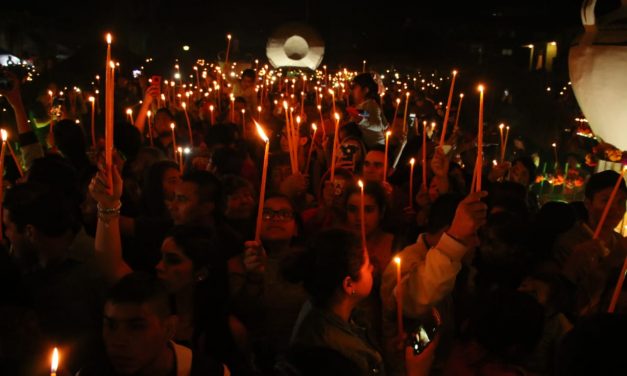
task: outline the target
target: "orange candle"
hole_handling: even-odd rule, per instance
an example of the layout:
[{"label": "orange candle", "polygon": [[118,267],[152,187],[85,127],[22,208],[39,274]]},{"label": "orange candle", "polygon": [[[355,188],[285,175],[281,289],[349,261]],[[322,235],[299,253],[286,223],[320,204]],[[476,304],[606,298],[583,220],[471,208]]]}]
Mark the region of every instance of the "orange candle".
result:
[{"label": "orange candle", "polygon": [[427,173],[428,169],[427,162],[427,122],[423,121],[422,144],[422,187],[425,192],[427,189]]},{"label": "orange candle", "polygon": [[91,129],[92,147],[94,147],[94,149],[96,144],[95,129],[95,97],[91,96],[89,98],[89,102],[91,102]]},{"label": "orange candle", "polygon": [[411,158],[410,161],[410,166],[409,187],[409,207],[413,207],[413,203],[414,199],[413,194],[413,177],[415,161],[415,158]]},{"label": "orange candle", "polygon": [[262,107],[260,106],[257,107],[258,115],[258,121],[262,121],[261,120]]},{"label": "orange candle", "polygon": [[443,122],[443,128],[441,134],[440,143],[439,145],[440,147],[444,145],[446,134],[452,100],[457,72],[456,70],[453,70],[452,74],[453,74],[447,102],[447,105]]},{"label": "orange candle", "polygon": [[403,119],[403,129],[406,134],[407,132],[407,116],[409,101],[410,93],[408,92],[406,92],[406,99],[404,112]]},{"label": "orange candle", "polygon": [[189,139],[190,145],[194,145],[193,138],[193,134],[191,126],[191,123],[189,118],[188,113],[186,109],[186,102],[182,102],[181,106],[182,105],[184,112],[188,129]]},{"label": "orange candle", "polygon": [[388,130],[385,135],[385,147],[384,166],[383,181],[387,181],[388,165],[388,160],[389,142],[389,138],[392,132]]},{"label": "orange candle", "polygon": [[175,123],[172,122],[170,125],[171,130],[172,134],[172,138],[173,154],[174,161],[176,162],[176,157],[177,149],[176,142],[175,127],[176,127]]},{"label": "orange candle", "polygon": [[304,115],[304,105],[305,95],[304,91],[301,91],[301,101],[300,116],[303,117]]},{"label": "orange candle", "polygon": [[392,124],[394,124],[397,118],[398,113],[401,101],[400,97],[399,99],[398,97],[396,100],[396,108],[395,110]]},{"label": "orange candle", "polygon": [[245,113],[245,109],[242,109],[241,112],[242,131],[242,134],[245,139],[246,134],[246,130]]},{"label": "orange candle", "polygon": [[[4,191],[4,163],[6,150],[7,138],[8,137],[7,133],[4,129],[0,129],[0,132],[2,140],[2,144],[0,154],[0,211],[1,213]],[[0,224],[0,236],[0,240],[2,240],[3,236],[2,226]],[[0,223],[2,223],[0,217]]]},{"label": "orange candle", "polygon": [[624,181],[624,176],[626,169],[627,171],[627,166],[622,168],[619,178],[618,178],[616,183],[606,204],[604,210],[595,230],[593,237],[593,239],[598,239],[599,236],[602,230],[603,226],[613,202],[622,182]]},{"label": "orange candle", "polygon": [[334,180],[335,172],[336,152],[338,145],[338,144],[339,122],[340,118],[338,113],[334,113],[335,121],[335,126],[334,137],[332,153],[331,164],[331,173],[330,180],[333,184]]},{"label": "orange candle", "polygon": [[260,242],[262,217],[265,198],[266,183],[269,151],[269,140],[265,133],[259,124],[256,121],[255,123],[258,133],[260,137],[265,143],[264,162],[263,161],[261,186],[259,196],[258,210],[256,227],[255,236],[255,241]]},{"label": "orange candle", "polygon": [[175,155],[176,157],[176,152],[178,152],[178,161],[180,173],[183,174],[184,169],[183,158],[183,148],[179,146],[176,150]]},{"label": "orange candle", "polygon": [[150,142],[151,147],[154,146],[153,134],[152,129],[152,114],[150,110],[148,111],[147,112],[148,131],[148,134]]},{"label": "orange candle", "polygon": [[313,134],[311,138],[310,146],[307,159],[305,166],[304,174],[308,174],[309,173],[309,169],[312,152],[314,148],[315,140],[317,129],[316,123],[312,123],[311,126],[313,130]]},{"label": "orange candle", "polygon": [[358,180],[358,185],[360,188],[360,221],[361,233],[362,245],[364,250],[367,251],[366,229],[365,228],[365,212],[364,185],[362,179]]},{"label": "orange candle", "polygon": [[503,131],[505,126],[502,122],[499,126],[500,138],[500,158],[501,162],[503,162],[504,156],[503,146],[504,144],[504,133]]},{"label": "orange candle", "polygon": [[228,65],[230,49],[231,39],[232,38],[231,34],[227,34],[227,46],[225,59],[225,63],[224,65],[226,70],[227,65]]},{"label": "orange candle", "polygon": [[404,333],[403,315],[402,302],[401,267],[401,260],[398,256],[393,259],[397,266],[397,279],[396,292],[397,314],[397,320],[398,334],[400,338]]},{"label": "orange candle", "polygon": [[610,304],[608,310],[609,313],[613,313],[615,309],[616,304],[620,295],[625,279],[627,272],[627,258],[626,256],[620,273],[619,278],[615,287]]},{"label": "orange candle", "polygon": [[214,106],[212,105],[209,106],[210,114],[210,125],[214,126],[213,125],[215,124],[214,111]]},{"label": "orange candle", "polygon": [[128,108],[126,111],[127,117],[128,115],[129,122],[133,125],[134,125],[134,121],[133,116],[132,117],[133,112],[131,108]]},{"label": "orange candle", "polygon": [[457,130],[458,128],[461,111],[464,95],[462,92],[459,97],[459,101],[457,109],[456,117],[454,126],[454,130]]},{"label": "orange candle", "polygon": [[24,174],[23,169],[11,145],[11,143],[7,142],[7,146],[12,158],[19,173],[21,177],[24,177]]},{"label": "orange candle", "polygon": [[230,96],[230,120],[233,124],[235,121],[235,98],[232,93]]},{"label": "orange candle", "polygon": [[335,94],[333,89],[329,89],[328,93],[329,92],[331,94],[332,98],[332,109],[333,113],[336,113],[335,98]]},{"label": "orange candle", "polygon": [[113,152],[114,126],[114,99],[115,77],[115,66],[114,62],[110,60],[111,34],[107,34],[107,54],[108,68],[106,71],[106,107],[105,116],[105,165],[107,176],[108,189],[109,193],[112,193],[113,185],[112,171],[113,165],[112,156]]},{"label": "orange candle", "polygon": [[502,158],[500,159],[504,160],[505,159],[506,151],[508,143],[509,132],[510,128],[509,126],[506,126],[506,130],[505,135],[503,146],[502,154]]},{"label": "orange candle", "polygon": [[484,93],[484,85],[479,85],[478,89],[480,93],[479,110],[478,130],[477,143],[477,148],[476,175],[476,190],[477,192],[481,191],[482,187],[482,182],[483,148],[483,115]]},{"label": "orange candle", "polygon": [[285,130],[286,132],[285,137],[287,138],[289,151],[291,170],[294,175],[297,171],[296,166],[294,158],[293,148],[293,141],[291,125],[290,126],[289,107],[287,101],[283,101],[283,107],[285,114]]},{"label": "orange candle", "polygon": [[51,370],[50,375],[52,376],[56,376],[57,374],[58,367],[59,363],[59,353],[57,347],[54,347],[51,360]]},{"label": "orange candle", "polygon": [[327,137],[326,136],[326,132],[324,124],[324,119],[322,113],[322,107],[323,106],[319,105],[317,107],[319,114],[320,118],[320,122],[322,129],[323,134],[323,138]]}]

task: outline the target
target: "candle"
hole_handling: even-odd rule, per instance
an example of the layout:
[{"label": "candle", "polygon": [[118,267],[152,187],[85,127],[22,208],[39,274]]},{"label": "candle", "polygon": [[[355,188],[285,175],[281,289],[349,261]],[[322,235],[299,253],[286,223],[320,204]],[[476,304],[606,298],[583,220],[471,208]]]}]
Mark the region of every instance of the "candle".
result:
[{"label": "candle", "polygon": [[[0,154],[0,209],[2,209],[2,205],[4,192],[4,164],[6,149],[7,139],[8,135],[5,129],[0,129],[0,133],[2,140],[2,144]],[[0,224],[0,236],[0,240],[2,240],[3,236],[2,226]],[[0,223],[2,223],[0,217]]]},{"label": "candle", "polygon": [[464,95],[462,92],[459,97],[459,101],[457,109],[456,117],[454,127],[454,131],[458,129],[459,122],[461,111],[462,103],[464,96]]},{"label": "candle", "polygon": [[133,112],[131,108],[128,108],[126,111],[126,113],[130,123],[134,125],[134,122],[132,114]]},{"label": "candle", "polygon": [[305,94],[302,90],[301,92],[301,101],[300,116],[303,117],[304,115],[304,104]]},{"label": "candle", "polygon": [[388,160],[389,142],[389,138],[392,132],[388,130],[385,135],[385,147],[384,164],[383,181],[387,181],[388,165]]},{"label": "candle", "polygon": [[214,111],[214,105],[210,105],[209,107],[210,113],[210,125],[214,125],[215,124]]},{"label": "candle", "polygon": [[290,124],[290,119],[288,111],[289,107],[287,101],[283,101],[283,107],[285,114],[285,130],[286,132],[285,137],[287,138],[289,151],[291,169],[293,174],[297,173],[293,150],[293,145],[292,130]]},{"label": "candle", "polygon": [[406,99],[404,112],[403,119],[403,129],[406,134],[407,132],[407,114],[409,101],[410,93],[408,92],[406,92]]},{"label": "candle", "polygon": [[260,106],[257,107],[258,115],[258,121],[262,121],[261,120],[262,107]]},{"label": "candle", "polygon": [[172,134],[172,138],[173,154],[174,160],[176,163],[176,155],[177,149],[176,142],[175,127],[176,127],[175,123],[172,122],[170,125],[171,130]]},{"label": "candle", "polygon": [[148,134],[150,142],[151,147],[155,146],[154,145],[153,135],[152,128],[152,113],[149,109],[149,111],[147,111],[148,132]]},{"label": "candle", "polygon": [[557,144],[556,143],[552,143],[552,145],[554,156],[555,164],[555,168],[556,170],[558,165],[558,161]]},{"label": "candle", "polygon": [[91,104],[91,129],[92,147],[94,147],[94,149],[96,144],[95,129],[95,97],[91,96],[88,99]]},{"label": "candle", "polygon": [[394,124],[396,121],[400,105],[401,100],[402,99],[398,98],[396,100],[396,108],[395,110],[392,124]]},{"label": "candle", "polygon": [[269,140],[265,133],[259,124],[255,121],[256,128],[258,133],[260,137],[265,143],[264,162],[263,161],[261,186],[259,196],[258,210],[256,227],[255,236],[255,241],[260,242],[261,230],[261,224],[264,204],[267,174],[268,159],[269,151]]},{"label": "candle", "polygon": [[308,174],[309,173],[309,169],[312,152],[314,148],[316,133],[317,131],[317,127],[315,123],[312,123],[311,126],[313,130],[313,134],[311,138],[310,146],[307,159],[305,166],[304,174]]},{"label": "candle", "polygon": [[230,120],[233,124],[235,121],[235,98],[233,94],[231,94],[230,97]]},{"label": "candle", "polygon": [[50,375],[52,376],[56,376],[58,368],[59,362],[59,355],[57,347],[54,347],[52,355],[51,364],[51,370]]},{"label": "candle", "polygon": [[107,44],[105,88],[106,90],[105,97],[106,101],[105,106],[105,165],[107,176],[108,189],[109,193],[112,193],[113,186],[112,175],[112,160],[114,132],[114,99],[115,77],[115,65],[113,61],[111,61],[111,47],[112,37],[109,32],[106,37]]},{"label": "candle", "polygon": [[333,113],[336,113],[335,98],[334,90],[333,89],[329,89],[328,92],[331,94],[332,98],[332,109]]},{"label": "candle", "polygon": [[366,228],[365,230],[365,219],[364,186],[362,179],[358,180],[358,185],[360,188],[360,220],[361,234],[362,244],[364,251],[367,251]]},{"label": "candle", "polygon": [[627,166],[624,166],[622,169],[620,174],[613,189],[609,198],[602,213],[602,215],[597,224],[595,231],[593,235],[593,239],[598,239],[599,236],[602,230],[603,226],[613,202],[622,182],[624,181],[624,175],[627,170]]},{"label": "candle", "polygon": [[242,134],[245,139],[246,133],[245,111],[245,109],[241,109],[241,114],[242,130]]},{"label": "candle", "polygon": [[401,260],[398,256],[393,259],[397,266],[397,281],[396,292],[397,314],[397,320],[398,334],[400,338],[404,333],[403,315],[402,304],[402,298],[401,275]]},{"label": "candle", "polygon": [[506,126],[505,136],[503,144],[501,160],[504,161],[506,153],[506,151],[508,143],[508,139],[510,127],[508,126]]},{"label": "candle", "polygon": [[[626,256],[616,285],[614,290],[610,304],[608,310],[609,313],[613,313],[615,309],[616,304],[620,295],[625,279],[627,272],[627,258]],[[621,231],[624,229],[621,225]]]},{"label": "candle", "polygon": [[322,113],[322,107],[321,105],[317,105],[318,113],[319,111],[320,120],[321,128],[322,126],[323,138],[327,137],[326,136],[326,132],[324,124],[324,119]]},{"label": "candle", "polygon": [[12,147],[10,142],[7,142],[7,146],[12,158],[19,173],[21,177],[24,177],[24,174],[23,169],[20,162],[17,157]]},{"label": "candle", "polygon": [[366,60],[363,60],[362,65],[362,73],[365,73],[366,71]]},{"label": "candle", "polygon": [[411,158],[410,161],[410,167],[409,186],[409,207],[413,207],[413,203],[414,199],[413,194],[413,177],[415,161],[415,158]]},{"label": "candle", "polygon": [[333,144],[331,166],[331,173],[330,180],[333,184],[334,180],[335,172],[336,152],[338,144],[339,122],[340,118],[338,113],[334,113],[335,121],[335,127]]},{"label": "candle", "polygon": [[477,150],[476,175],[476,190],[477,192],[481,191],[482,185],[482,176],[483,154],[482,156],[483,148],[483,115],[484,93],[484,85],[479,85],[478,89],[480,93],[479,110],[478,128],[477,145]]},{"label": "candle", "polygon": [[225,59],[225,63],[224,66],[226,70],[227,65],[228,65],[230,48],[231,38],[232,38],[231,34],[227,34],[227,46]]},{"label": "candle", "polygon": [[427,173],[428,169],[427,164],[427,122],[423,121],[422,144],[422,187],[423,191],[427,191]]},{"label": "candle", "polygon": [[182,105],[184,112],[188,129],[189,139],[190,144],[193,145],[194,145],[193,138],[193,134],[191,124],[186,107],[186,102],[182,102],[181,106]]},{"label": "candle", "polygon": [[448,123],[452,101],[452,99],[457,72],[456,70],[453,70],[452,74],[453,74],[447,102],[447,105],[443,122],[443,128],[441,134],[440,143],[440,147],[444,145]]},{"label": "candle", "polygon": [[[184,169],[183,165],[183,148],[179,146],[176,150],[177,150],[178,154],[178,161],[180,173],[183,174]],[[175,155],[176,157],[176,153],[175,151]]]},{"label": "candle", "polygon": [[503,149],[504,141],[504,135],[503,130],[505,126],[502,122],[499,126],[500,138],[500,159],[502,163],[504,159],[504,153]]}]

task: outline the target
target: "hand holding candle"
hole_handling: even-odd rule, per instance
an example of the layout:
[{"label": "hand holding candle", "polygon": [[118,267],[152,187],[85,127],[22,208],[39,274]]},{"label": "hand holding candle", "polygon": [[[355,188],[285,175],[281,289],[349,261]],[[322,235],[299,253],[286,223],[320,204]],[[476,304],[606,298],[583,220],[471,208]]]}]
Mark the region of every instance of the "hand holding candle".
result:
[{"label": "hand holding candle", "polygon": [[483,155],[483,116],[484,94],[484,85],[479,85],[478,89],[480,93],[479,108],[478,130],[477,139],[477,156],[475,169],[476,183],[475,191],[480,192],[482,188],[482,177]]}]

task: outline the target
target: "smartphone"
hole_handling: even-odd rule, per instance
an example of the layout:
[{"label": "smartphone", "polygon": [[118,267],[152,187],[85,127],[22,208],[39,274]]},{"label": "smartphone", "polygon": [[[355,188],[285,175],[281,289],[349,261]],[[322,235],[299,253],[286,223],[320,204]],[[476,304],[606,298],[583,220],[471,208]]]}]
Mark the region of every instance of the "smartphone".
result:
[{"label": "smartphone", "polygon": [[437,327],[427,327],[420,325],[416,331],[412,333],[409,339],[414,355],[418,355],[424,351],[434,339],[436,335],[437,331]]},{"label": "smartphone", "polygon": [[152,87],[156,87],[159,91],[158,95],[162,94],[161,93],[161,84],[162,78],[161,76],[153,75],[151,78],[151,85]]}]

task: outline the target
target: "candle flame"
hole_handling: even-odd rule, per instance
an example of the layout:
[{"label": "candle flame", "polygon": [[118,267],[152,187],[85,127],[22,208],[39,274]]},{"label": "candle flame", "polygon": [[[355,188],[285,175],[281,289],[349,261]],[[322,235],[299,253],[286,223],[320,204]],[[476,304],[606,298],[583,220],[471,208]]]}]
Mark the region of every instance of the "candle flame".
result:
[{"label": "candle flame", "polygon": [[556,147],[556,143],[552,143],[552,147],[556,148],[554,147]]},{"label": "candle flame", "polygon": [[257,107],[258,112],[261,112],[262,111],[262,107],[260,106]]},{"label": "candle flame", "polygon": [[358,185],[362,190],[364,187],[364,185],[362,180],[360,178],[358,181]]},{"label": "candle flame", "polygon": [[132,115],[132,111],[133,112],[131,108],[129,108],[126,110],[126,114],[128,115]]},{"label": "candle flame", "polygon": [[297,124],[300,124],[301,120],[300,116],[297,116],[296,119]]},{"label": "candle flame", "polygon": [[288,105],[287,101],[283,101],[283,107],[286,111],[288,109]]},{"label": "candle flame", "polygon": [[337,112],[335,113],[334,114],[334,118],[338,121],[340,120],[340,116]]},{"label": "candle flame", "polygon": [[329,89],[328,92],[330,94],[333,96],[334,96],[334,90],[333,89]]},{"label": "candle flame", "polygon": [[452,72],[453,76],[456,76],[458,72],[457,70],[453,70]]},{"label": "candle flame", "polygon": [[3,143],[5,140],[6,142],[8,138],[8,134],[6,130],[2,129],[0,129],[0,132]]},{"label": "candle flame", "polygon": [[397,256],[395,257],[394,258],[394,262],[398,265],[400,266],[401,262],[401,258]]},{"label": "candle flame", "polygon": [[392,133],[392,132],[388,130],[386,133],[386,137],[389,137]]},{"label": "candle flame", "polygon": [[227,39],[230,40],[231,40],[232,37],[231,34],[227,34]]},{"label": "candle flame", "polygon": [[463,98],[464,96],[464,94],[462,93],[460,93],[460,98]]},{"label": "candle flame", "polygon": [[115,63],[112,61],[110,61],[110,67],[111,69],[115,69]]},{"label": "candle flame", "polygon": [[55,347],[53,350],[51,365],[51,371],[52,373],[56,373],[58,368],[59,360],[59,356],[58,349]]},{"label": "candle flame", "polygon": [[176,125],[175,124],[173,121],[170,125],[170,127],[173,131],[174,130]]},{"label": "candle flame", "polygon": [[182,153],[183,149],[183,148],[179,146],[177,149],[179,153]]},{"label": "candle flame", "polygon": [[410,160],[410,164],[413,166],[415,163],[415,158],[411,158]]},{"label": "candle flame", "polygon": [[185,147],[183,151],[184,151],[185,154],[189,154],[191,153],[191,149],[189,147]]},{"label": "candle flame", "polygon": [[406,96],[409,97],[410,96],[410,92],[408,92],[410,91],[406,92]]},{"label": "candle flame", "polygon": [[504,127],[505,127],[503,123],[502,122],[499,126],[499,127],[502,131]]},{"label": "candle flame", "polygon": [[214,111],[214,106],[212,105],[209,106],[210,111],[214,112],[212,111]]},{"label": "candle flame", "polygon": [[53,96],[53,92],[50,90],[48,90],[49,97],[50,95],[52,97]]},{"label": "candle flame", "polygon": [[495,160],[492,161],[492,162],[494,166],[497,166],[498,164],[499,163]]},{"label": "candle flame", "polygon": [[312,123],[311,126],[314,131],[314,134],[317,130],[317,127],[315,123]]},{"label": "candle flame", "polygon": [[185,108],[186,110],[186,104],[187,103],[183,102],[181,104],[184,110]]},{"label": "candle flame", "polygon": [[90,96],[88,100],[91,102],[95,102],[95,97],[91,96]]},{"label": "candle flame", "polygon": [[478,91],[482,92],[484,91],[484,87],[481,83],[479,86],[478,84]]},{"label": "candle flame", "polygon": [[147,116],[149,117],[153,114],[152,113],[149,109],[147,112]]},{"label": "candle flame", "polygon": [[264,131],[262,127],[255,121],[254,121],[258,133],[262,140],[267,143],[269,140]]},{"label": "candle flame", "polygon": [[511,128],[508,126],[505,128],[508,130]]},{"label": "candle flame", "polygon": [[322,107],[321,106],[321,105],[317,105],[317,108],[320,112]]},{"label": "candle flame", "polygon": [[246,110],[244,109],[242,109],[241,112],[243,114],[245,114]]},{"label": "candle flame", "polygon": [[112,42],[112,37],[111,33],[107,33],[106,36],[106,40],[107,44],[111,44]]},{"label": "candle flame", "polygon": [[396,100],[397,105],[400,104],[401,100],[402,99],[398,98]]}]

